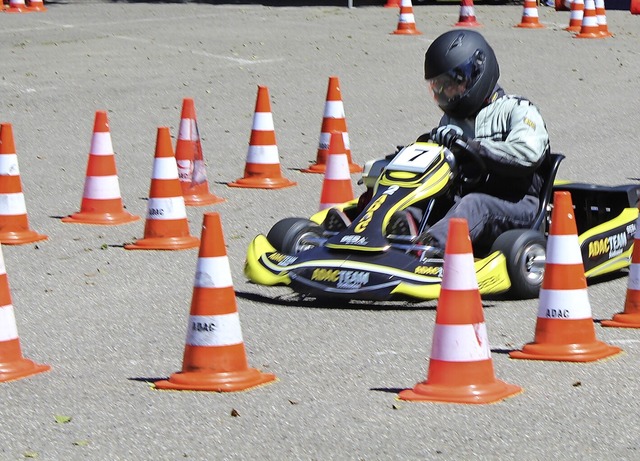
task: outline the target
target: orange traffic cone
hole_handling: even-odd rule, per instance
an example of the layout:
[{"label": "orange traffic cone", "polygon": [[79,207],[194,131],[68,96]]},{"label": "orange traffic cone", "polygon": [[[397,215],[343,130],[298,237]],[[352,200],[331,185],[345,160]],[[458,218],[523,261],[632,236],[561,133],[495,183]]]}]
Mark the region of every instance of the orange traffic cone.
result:
[{"label": "orange traffic cone", "polygon": [[10,13],[26,13],[30,12],[28,8],[26,7],[25,2],[24,0],[10,0],[8,8],[4,10],[5,12]]},{"label": "orange traffic cone", "polygon": [[490,348],[474,266],[474,261],[467,221],[460,218],[451,218],[449,225],[449,231],[445,251],[442,285],[436,312],[436,320],[427,380],[418,384],[411,390],[400,391],[399,399],[411,401],[433,401],[459,403],[474,403],[478,404],[495,402],[522,392],[520,387],[506,383],[495,378]]},{"label": "orange traffic cone", "polygon": [[620,348],[611,346],[596,340],[594,324],[588,297],[587,286],[575,219],[570,193],[565,191],[555,191],[554,195],[552,217],[547,246],[544,278],[540,292],[538,314],[534,342],[528,344],[520,351],[514,351],[509,354],[513,359],[524,359],[581,362],[590,362],[614,355],[620,352]]},{"label": "orange traffic cone", "polygon": [[516,26],[522,28],[542,28],[544,27],[539,21],[538,11],[536,3],[536,0],[524,0],[524,6],[522,18],[521,23]]},{"label": "orange traffic cone", "polygon": [[604,38],[601,34],[597,19],[594,0],[585,0],[585,6],[583,20],[581,26],[580,32],[574,38]]},{"label": "orange traffic cone", "polygon": [[12,124],[8,123],[1,123],[0,129],[0,242],[4,244],[25,244],[47,239],[47,235],[41,235],[30,229],[27,214],[25,200],[22,187],[17,156],[14,141]]},{"label": "orange traffic cone", "polygon": [[630,13],[635,15],[636,14],[640,14],[640,0],[631,0],[630,7]]},{"label": "orange traffic cone", "polygon": [[628,278],[628,284],[624,308],[624,311],[613,316],[612,320],[601,321],[601,325],[607,327],[617,327],[640,328],[640,216],[636,222],[636,231],[634,240],[632,258]]},{"label": "orange traffic cone", "polygon": [[132,215],[124,209],[120,191],[115,158],[106,111],[96,111],[91,146],[87,167],[82,201],[80,211],[60,220],[66,223],[73,223],[103,225],[115,225],[128,223],[139,220],[139,216]]},{"label": "orange traffic cone", "polygon": [[400,7],[400,0],[387,0],[387,1],[384,6],[386,8],[396,8]]},{"label": "orange traffic cone", "polygon": [[175,153],[183,196],[187,206],[202,206],[223,202],[226,200],[216,196],[209,191],[209,186],[206,174],[206,170],[196,117],[194,101],[192,98],[184,98],[183,103],[179,130]]},{"label": "orange traffic cone", "polygon": [[244,177],[227,185],[233,187],[275,189],[295,186],[297,183],[284,178],[281,172],[278,149],[276,143],[273,119],[268,88],[264,86],[258,86],[258,91],[249,146],[244,173]]},{"label": "orange traffic cone", "polygon": [[32,375],[50,370],[50,366],[38,364],[22,356],[21,347],[16,324],[15,317],[4,259],[1,248],[0,249],[0,382],[12,381]]},{"label": "orange traffic cone", "polygon": [[322,188],[320,204],[320,210],[333,207],[334,206],[354,199],[354,194],[350,176],[347,156],[343,141],[342,133],[335,131],[331,133],[328,160]]},{"label": "orange traffic cone", "polygon": [[350,147],[349,136],[347,130],[344,107],[341,95],[339,80],[337,76],[330,76],[329,80],[319,142],[316,159],[316,163],[300,171],[308,173],[324,173],[326,169],[326,164],[331,134],[332,131],[337,131],[343,133],[344,142],[350,173],[362,172],[362,167],[352,162]]},{"label": "orange traffic cone", "polygon": [[410,35],[419,35],[423,32],[418,31],[416,27],[415,18],[414,14],[411,0],[401,0],[400,7],[399,18],[396,30],[391,34]]},{"label": "orange traffic cone", "polygon": [[570,19],[569,26],[565,30],[572,32],[579,32],[582,26],[582,22],[584,17],[584,0],[574,0],[571,2],[570,15]]},{"label": "orange traffic cone", "polygon": [[196,272],[185,346],[182,371],[171,375],[168,380],[159,381],[154,384],[157,389],[227,392],[240,391],[276,380],[273,374],[264,373],[248,366],[231,275],[219,213],[211,212],[204,214],[199,255]]},{"label": "orange traffic cone", "polygon": [[147,215],[143,239],[138,240],[132,244],[125,245],[125,249],[131,250],[140,249],[149,250],[153,249],[162,250],[179,250],[199,247],[199,238],[190,235],[184,200],[181,190],[176,161],[173,151],[169,127],[159,127],[157,133],[156,148],[147,211]]},{"label": "orange traffic cone", "polygon": [[599,31],[603,38],[614,36],[608,29],[607,18],[606,20],[605,0],[595,0],[595,6],[597,21],[599,27]]},{"label": "orange traffic cone", "polygon": [[477,27],[481,25],[476,19],[474,8],[473,0],[461,0],[459,19],[455,26],[468,27]]},{"label": "orange traffic cone", "polygon": [[28,8],[30,11],[39,12],[43,12],[47,11],[47,9],[44,5],[44,4],[42,0],[29,0],[28,4]]}]

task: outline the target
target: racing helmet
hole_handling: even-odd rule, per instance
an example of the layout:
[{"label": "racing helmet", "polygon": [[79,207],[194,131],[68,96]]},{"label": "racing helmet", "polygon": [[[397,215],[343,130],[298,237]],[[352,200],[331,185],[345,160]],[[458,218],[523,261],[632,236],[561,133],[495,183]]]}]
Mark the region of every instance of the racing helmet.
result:
[{"label": "racing helmet", "polygon": [[441,109],[450,117],[462,119],[471,117],[479,111],[484,101],[490,96],[496,85],[500,74],[498,62],[493,50],[480,33],[470,30],[461,29],[446,32],[436,38],[426,51],[424,64],[425,78],[428,82],[434,98]]}]

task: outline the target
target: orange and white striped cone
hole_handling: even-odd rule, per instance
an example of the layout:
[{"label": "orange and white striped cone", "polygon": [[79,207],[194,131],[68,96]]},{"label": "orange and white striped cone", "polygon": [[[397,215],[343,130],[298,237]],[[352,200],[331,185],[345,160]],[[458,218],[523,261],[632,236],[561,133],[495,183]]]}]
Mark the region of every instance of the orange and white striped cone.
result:
[{"label": "orange and white striped cone", "polygon": [[218,197],[210,192],[207,178],[206,169],[197,122],[194,102],[193,98],[184,98],[182,107],[181,118],[175,152],[181,186],[186,206],[201,206],[224,202],[225,199]]},{"label": "orange and white striped cone", "polygon": [[50,370],[50,365],[37,364],[30,360],[23,357],[15,319],[15,315],[3,255],[0,247],[0,382],[5,382],[19,379]]},{"label": "orange and white striped cone", "polygon": [[275,375],[261,372],[248,366],[229,263],[219,214],[214,212],[204,213],[199,254],[196,271],[184,352],[182,371],[172,374],[169,379],[155,382],[155,388],[166,390],[184,390],[226,392],[240,391],[274,381]]},{"label": "orange and white striped cone", "polygon": [[495,402],[522,392],[521,387],[505,383],[495,378],[489,342],[475,270],[471,241],[469,236],[467,220],[459,218],[452,218],[449,223],[449,231],[445,251],[441,293],[438,301],[427,380],[399,393],[399,399],[410,401],[429,401],[478,404]]},{"label": "orange and white striped cone", "polygon": [[416,29],[415,17],[414,14],[411,0],[401,0],[400,5],[399,19],[398,20],[397,29],[390,34],[409,35],[419,35],[423,33]]},{"label": "orange and white striped cone", "polygon": [[319,211],[354,199],[354,195],[346,152],[343,141],[342,133],[335,131],[331,133],[328,160],[321,193],[320,206]]},{"label": "orange and white striped cone", "polygon": [[185,205],[178,176],[178,171],[171,139],[169,127],[159,127],[157,131],[156,148],[149,196],[144,234],[145,237],[123,247],[129,250],[179,250],[199,247],[199,238],[190,235]]},{"label": "orange and white striped cone", "polygon": [[10,0],[9,3],[9,7],[4,10],[5,12],[10,13],[29,13],[30,11],[26,6],[25,1],[23,0]]},{"label": "orange and white striped cone", "polygon": [[553,201],[553,208],[547,245],[544,277],[540,291],[538,312],[534,342],[527,344],[519,351],[513,351],[509,354],[511,358],[522,359],[579,362],[590,362],[617,354],[621,349],[597,340],[588,297],[587,286],[571,197],[570,193],[565,191],[555,191]]},{"label": "orange and white striped cone", "polygon": [[461,0],[459,16],[458,22],[453,26],[464,27],[477,27],[482,26],[476,19],[473,0]]},{"label": "orange and white striped cone", "polygon": [[579,32],[582,26],[582,22],[584,17],[584,0],[573,0],[571,3],[570,13],[570,17],[569,26],[565,30],[572,32]]},{"label": "orange and white striped cone", "polygon": [[139,216],[133,215],[124,209],[119,184],[115,159],[106,111],[96,111],[91,145],[86,172],[84,188],[80,211],[62,219],[63,223],[72,223],[102,225],[116,225],[129,223],[138,220]]},{"label": "orange and white striped cone", "polygon": [[227,185],[231,187],[276,189],[294,186],[298,184],[282,176],[271,108],[269,92],[267,86],[258,86],[258,90],[252,128],[244,173],[243,177]]},{"label": "orange and white striped cone", "polygon": [[46,235],[39,234],[30,229],[20,175],[17,155],[14,141],[12,124],[3,122],[0,126],[0,243],[7,244],[25,244],[47,239]]},{"label": "orange and white striped cone", "polygon": [[597,19],[594,0],[585,0],[585,6],[583,20],[581,26],[580,32],[573,37],[577,38],[604,38],[601,34]]},{"label": "orange and white striped cone", "polygon": [[29,0],[28,3],[28,8],[30,11],[39,12],[45,12],[48,10],[47,9],[44,5],[44,4],[43,0]]},{"label": "orange and white striped cone", "polygon": [[599,27],[599,31],[603,38],[611,37],[614,35],[609,31],[607,22],[605,6],[605,0],[595,0],[595,6],[597,21]]},{"label": "orange and white striped cone", "polygon": [[516,25],[516,27],[523,28],[544,28],[544,26],[539,22],[539,18],[536,0],[524,0],[524,5],[522,18],[520,23]]},{"label": "orange and white striped cone", "polygon": [[350,172],[357,173],[362,171],[362,167],[352,162],[349,137],[347,129],[344,106],[342,99],[339,80],[337,76],[331,76],[329,79],[319,142],[315,164],[310,165],[307,169],[300,170],[306,173],[324,173],[326,169],[326,165],[331,134],[332,131],[337,131],[343,134],[345,148]]},{"label": "orange and white striped cone", "polygon": [[628,278],[628,284],[623,312],[614,315],[612,319],[602,321],[601,325],[605,327],[617,327],[640,328],[640,215],[636,222],[636,230],[634,239],[633,250]]}]

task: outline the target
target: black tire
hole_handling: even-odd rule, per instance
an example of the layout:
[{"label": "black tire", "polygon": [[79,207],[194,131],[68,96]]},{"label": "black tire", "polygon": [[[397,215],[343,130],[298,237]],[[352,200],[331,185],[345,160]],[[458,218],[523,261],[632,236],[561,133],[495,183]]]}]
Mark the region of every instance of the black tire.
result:
[{"label": "black tire", "polygon": [[322,227],[306,218],[293,218],[285,218],[279,221],[272,227],[267,236],[267,240],[280,252],[287,254],[296,254],[316,246],[316,244],[306,241],[306,237],[321,238],[323,230]]},{"label": "black tire", "polygon": [[517,299],[529,299],[538,297],[543,278],[546,258],[546,239],[544,235],[537,231],[526,229],[509,230],[497,238],[492,247],[492,252],[497,250],[502,252],[506,258],[508,272],[511,282],[510,296]]}]

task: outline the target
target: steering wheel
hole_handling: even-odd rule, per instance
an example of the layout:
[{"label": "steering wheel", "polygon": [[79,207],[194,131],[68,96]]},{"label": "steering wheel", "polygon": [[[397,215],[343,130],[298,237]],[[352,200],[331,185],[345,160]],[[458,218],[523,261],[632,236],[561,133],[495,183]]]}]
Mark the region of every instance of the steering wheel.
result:
[{"label": "steering wheel", "polygon": [[[474,149],[470,149],[467,143],[461,139],[457,139],[454,144],[452,151],[459,165],[458,172],[458,178],[466,187],[472,187],[478,184],[484,177],[487,171],[486,164],[484,160]],[[471,164],[471,167],[466,169],[462,166],[466,163]],[[473,173],[469,174],[470,169]]]}]

